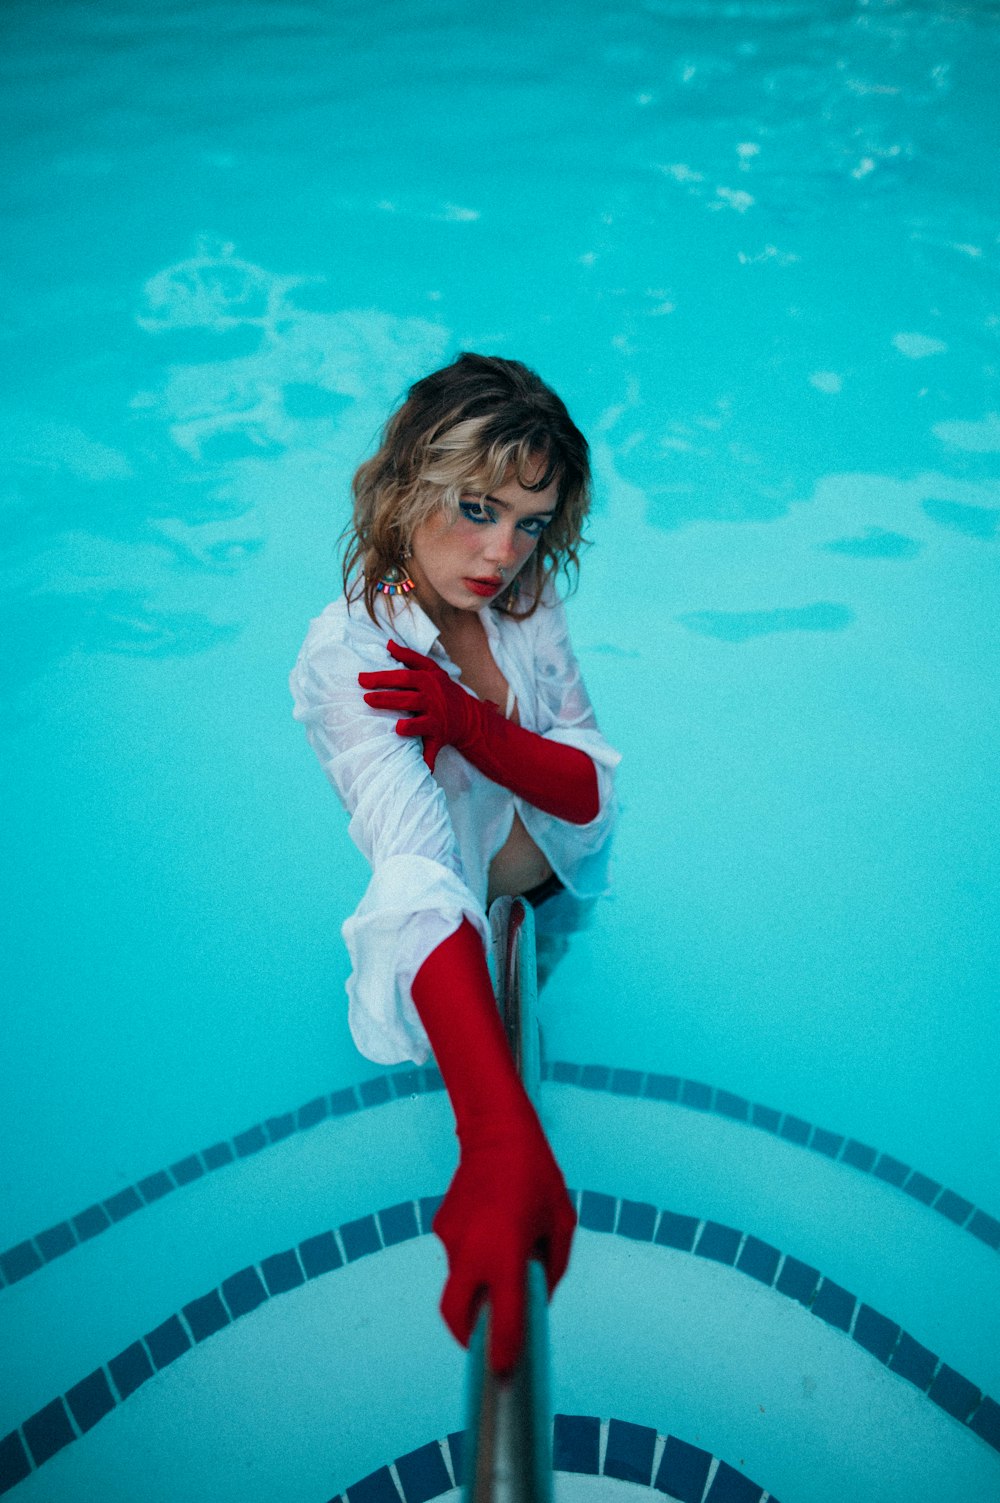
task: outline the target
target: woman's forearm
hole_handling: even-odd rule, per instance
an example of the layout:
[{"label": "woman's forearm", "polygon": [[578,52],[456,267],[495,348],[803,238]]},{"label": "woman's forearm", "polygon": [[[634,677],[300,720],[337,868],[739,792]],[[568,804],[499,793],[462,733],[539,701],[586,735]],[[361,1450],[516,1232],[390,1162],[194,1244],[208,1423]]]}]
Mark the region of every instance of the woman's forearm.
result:
[{"label": "woman's forearm", "polygon": [[457,748],[481,772],[545,813],[578,825],[588,824],[598,815],[600,804],[596,766],[585,752],[530,731],[506,719],[487,702],[476,716],[477,731]]},{"label": "woman's forearm", "polygon": [[460,1140],[485,1119],[502,1122],[509,1113],[520,1119],[526,1109],[534,1114],[518,1075],[497,1008],[482,942],[469,920],[464,918],[460,927],[427,956],[413,980],[410,994],[426,1031],[454,1111]]},{"label": "woman's forearm", "polygon": [[432,771],[440,748],[451,744],[480,771],[542,811],[575,824],[589,824],[601,809],[596,769],[591,758],[582,751],[523,728],[506,719],[492,701],[482,701],[452,680],[434,660],[390,640],[386,648],[405,668],[358,674],[366,703],[374,708],[407,711],[409,717],[398,720],[395,729],[400,736],[421,736],[424,744],[424,760]]},{"label": "woman's forearm", "polygon": [[550,1295],[566,1270],[576,1217],[560,1170],[518,1076],[496,1008],[482,943],[468,918],[424,960],[411,986],[413,1001],[426,1028],[453,1106],[461,1151],[458,1169],[432,1224],[448,1254],[449,1274],[440,1305],[443,1317],[459,1343],[468,1344],[482,1301],[488,1298],[492,1309],[489,1362],[497,1373],[511,1373],[523,1344],[527,1266],[531,1257],[542,1260]]}]

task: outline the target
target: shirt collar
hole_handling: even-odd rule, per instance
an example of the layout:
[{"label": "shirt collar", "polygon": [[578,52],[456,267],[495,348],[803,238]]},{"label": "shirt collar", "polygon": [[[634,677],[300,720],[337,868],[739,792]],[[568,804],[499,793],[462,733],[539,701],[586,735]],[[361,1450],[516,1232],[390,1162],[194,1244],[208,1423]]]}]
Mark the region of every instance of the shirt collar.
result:
[{"label": "shirt collar", "polygon": [[375,597],[375,608],[380,621],[390,636],[413,650],[429,655],[440,634],[437,627],[412,595],[391,597],[378,593]]},{"label": "shirt collar", "polygon": [[[416,651],[429,655],[441,636],[438,628],[417,601],[413,593],[392,598],[380,593],[375,596],[376,613],[390,636]],[[499,630],[496,612],[487,606],[480,614],[491,648],[497,640]],[[439,653],[446,656],[442,645]]]}]

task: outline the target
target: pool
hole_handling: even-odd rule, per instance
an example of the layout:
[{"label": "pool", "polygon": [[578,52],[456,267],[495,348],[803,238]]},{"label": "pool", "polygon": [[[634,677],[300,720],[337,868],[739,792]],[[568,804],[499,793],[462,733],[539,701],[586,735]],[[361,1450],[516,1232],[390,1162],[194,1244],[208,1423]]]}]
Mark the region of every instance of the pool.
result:
[{"label": "pool", "polygon": [[592,442],[597,480],[592,539],[569,618],[602,729],[623,753],[615,891],[558,965],[540,998],[547,1064],[542,1107],[581,1213],[574,1266],[552,1306],[557,1486],[568,1497],[651,1484],[669,1496],[790,1502],[1000,1497],[997,915],[998,233],[992,163],[1000,18],[991,4],[831,0],[508,7],[151,4],[14,4],[6,10],[5,755],[9,788],[3,1093],[1,1487],[49,1503],[183,1497],[415,1503],[450,1490],[460,1469],[462,1364],[435,1313],[444,1260],[426,1222],[453,1164],[450,1114],[432,1073],[380,1072],[356,1054],[347,1031],[340,926],[367,873],[291,712],[286,680],[307,623],[338,590],[334,547],[352,471],[408,382],[465,347],[524,358],[555,386]]}]

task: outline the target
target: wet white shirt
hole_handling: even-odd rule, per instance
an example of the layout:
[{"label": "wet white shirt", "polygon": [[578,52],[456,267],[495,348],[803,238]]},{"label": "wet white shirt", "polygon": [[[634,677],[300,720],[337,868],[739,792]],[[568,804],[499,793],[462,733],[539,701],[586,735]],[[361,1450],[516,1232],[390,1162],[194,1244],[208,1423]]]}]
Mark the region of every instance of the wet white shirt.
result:
[{"label": "wet white shirt", "polygon": [[349,834],[372,866],[372,877],[357,910],[341,927],[353,967],[347,986],[350,1030],[360,1053],[378,1063],[425,1062],[431,1049],[411,998],[412,981],[426,957],[468,917],[488,945],[486,903],[490,863],[510,834],[515,812],[573,898],[586,900],[608,893],[611,834],[617,811],[612,775],[621,755],[601,735],[570,643],[564,608],[550,583],[535,614],[522,622],[489,607],[480,612],[492,655],[510,688],[506,714],[517,704],[521,727],[583,751],[596,763],[600,808],[594,820],[582,827],[546,814],[483,775],[450,745],[440,749],[432,775],[423,759],[423,740],[395,733],[399,712],[373,709],[364,702],[358,672],[399,668],[385,646],[390,637],[433,659],[458,683],[460,670],[445,653],[436,626],[412,596],[376,596],[377,626],[359,599],[349,608],[344,597],[332,603],[312,622],[289,680],[294,710],[350,818]]}]

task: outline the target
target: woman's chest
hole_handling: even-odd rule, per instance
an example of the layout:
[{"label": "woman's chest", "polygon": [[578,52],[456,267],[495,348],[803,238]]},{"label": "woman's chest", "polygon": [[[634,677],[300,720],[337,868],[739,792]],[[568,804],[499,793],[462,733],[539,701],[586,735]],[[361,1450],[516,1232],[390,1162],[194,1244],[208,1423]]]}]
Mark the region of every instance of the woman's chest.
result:
[{"label": "woman's chest", "polygon": [[[477,622],[477,629],[467,629],[459,634],[442,635],[442,645],[448,656],[459,669],[461,681],[482,700],[492,700],[504,713],[508,697],[509,683],[495,661],[484,627]],[[510,717],[516,723],[520,722],[515,704]]]}]

